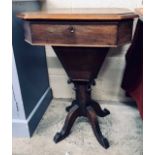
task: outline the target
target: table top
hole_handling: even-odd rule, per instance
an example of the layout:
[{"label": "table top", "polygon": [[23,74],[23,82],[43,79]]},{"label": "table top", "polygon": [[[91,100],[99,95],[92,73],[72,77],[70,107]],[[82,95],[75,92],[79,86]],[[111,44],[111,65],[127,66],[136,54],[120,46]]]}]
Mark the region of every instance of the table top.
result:
[{"label": "table top", "polygon": [[18,13],[17,16],[18,17],[25,20],[117,20],[132,19],[138,17],[138,15],[131,11],[131,10],[123,8],[90,8],[77,9],[79,8],[75,9],[55,9],[43,11],[33,12],[26,12]]}]

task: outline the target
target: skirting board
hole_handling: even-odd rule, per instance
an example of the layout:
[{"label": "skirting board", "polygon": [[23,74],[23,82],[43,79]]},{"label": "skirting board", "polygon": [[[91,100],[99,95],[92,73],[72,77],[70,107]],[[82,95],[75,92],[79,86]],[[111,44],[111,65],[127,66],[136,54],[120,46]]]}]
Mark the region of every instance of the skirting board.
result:
[{"label": "skirting board", "polygon": [[25,120],[17,119],[13,119],[12,122],[12,133],[14,137],[31,137],[33,134],[37,126],[46,110],[52,98],[52,92],[50,88],[51,87],[49,87],[42,96],[31,113],[30,113],[29,117]]}]

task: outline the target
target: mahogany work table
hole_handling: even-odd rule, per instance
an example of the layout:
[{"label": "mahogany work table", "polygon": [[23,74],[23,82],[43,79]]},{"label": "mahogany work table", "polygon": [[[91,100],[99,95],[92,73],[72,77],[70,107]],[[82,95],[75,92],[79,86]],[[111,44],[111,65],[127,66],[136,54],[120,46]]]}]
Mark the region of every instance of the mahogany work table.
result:
[{"label": "mahogany work table", "polygon": [[50,11],[38,12],[24,12],[17,15],[20,18],[24,20],[25,36],[25,40],[29,43],[33,45],[51,45],[64,68],[67,73],[69,78],[68,83],[73,83],[76,95],[75,99],[70,106],[66,108],[68,113],[62,130],[55,135],[54,140],[56,143],[62,140],[69,135],[71,129],[76,118],[80,116],[84,116],[87,117],[92,127],[94,134],[99,142],[104,148],[108,148],[109,144],[108,140],[104,137],[100,130],[99,124],[96,116],[104,117],[111,113],[106,109],[102,110],[99,104],[95,101],[91,99],[91,85],[95,85],[95,79],[106,56],[110,47],[115,47],[126,44],[131,42],[132,35],[133,19],[137,17],[137,15],[127,9],[119,9],[111,8],[112,9],[105,8],[102,9],[54,9]]}]

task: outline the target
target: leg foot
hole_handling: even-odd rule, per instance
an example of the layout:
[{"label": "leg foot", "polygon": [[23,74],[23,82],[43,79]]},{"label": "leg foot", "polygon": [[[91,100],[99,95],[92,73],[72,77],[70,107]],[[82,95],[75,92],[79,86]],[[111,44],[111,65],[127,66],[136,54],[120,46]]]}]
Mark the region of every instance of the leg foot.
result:
[{"label": "leg foot", "polygon": [[56,133],[56,135],[54,137],[54,142],[56,143],[62,140],[68,136],[72,127],[74,122],[79,115],[80,113],[79,107],[76,105],[74,105],[70,110],[67,116],[63,127],[61,131],[61,132]]},{"label": "leg foot", "polygon": [[56,143],[60,141],[61,141],[61,140],[63,136],[61,133],[57,132],[54,137],[54,142]]},{"label": "leg foot", "polygon": [[66,111],[69,112],[72,107],[77,104],[77,101],[75,100],[73,100],[71,105],[66,107]]},{"label": "leg foot", "polygon": [[97,117],[95,112],[91,106],[88,106],[87,109],[87,116],[91,124],[94,134],[96,137],[99,143],[106,149],[109,147],[109,143],[107,139],[103,136],[100,130],[100,128],[98,122]]},{"label": "leg foot", "polygon": [[93,101],[92,101],[91,105],[94,109],[97,115],[101,117],[104,117],[110,114],[110,111],[109,110],[105,108],[102,110],[100,106],[97,102]]}]

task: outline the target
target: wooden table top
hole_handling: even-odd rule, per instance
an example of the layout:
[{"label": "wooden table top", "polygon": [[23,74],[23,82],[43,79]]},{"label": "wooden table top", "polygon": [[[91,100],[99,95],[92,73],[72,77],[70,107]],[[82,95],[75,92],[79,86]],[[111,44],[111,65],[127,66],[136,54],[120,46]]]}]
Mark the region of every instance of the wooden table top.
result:
[{"label": "wooden table top", "polygon": [[24,12],[17,14],[17,18],[18,17],[25,20],[117,20],[132,19],[138,17],[138,15],[131,11],[127,9],[123,8],[98,8],[94,9],[87,8],[83,9],[54,9],[45,11],[33,12]]}]

